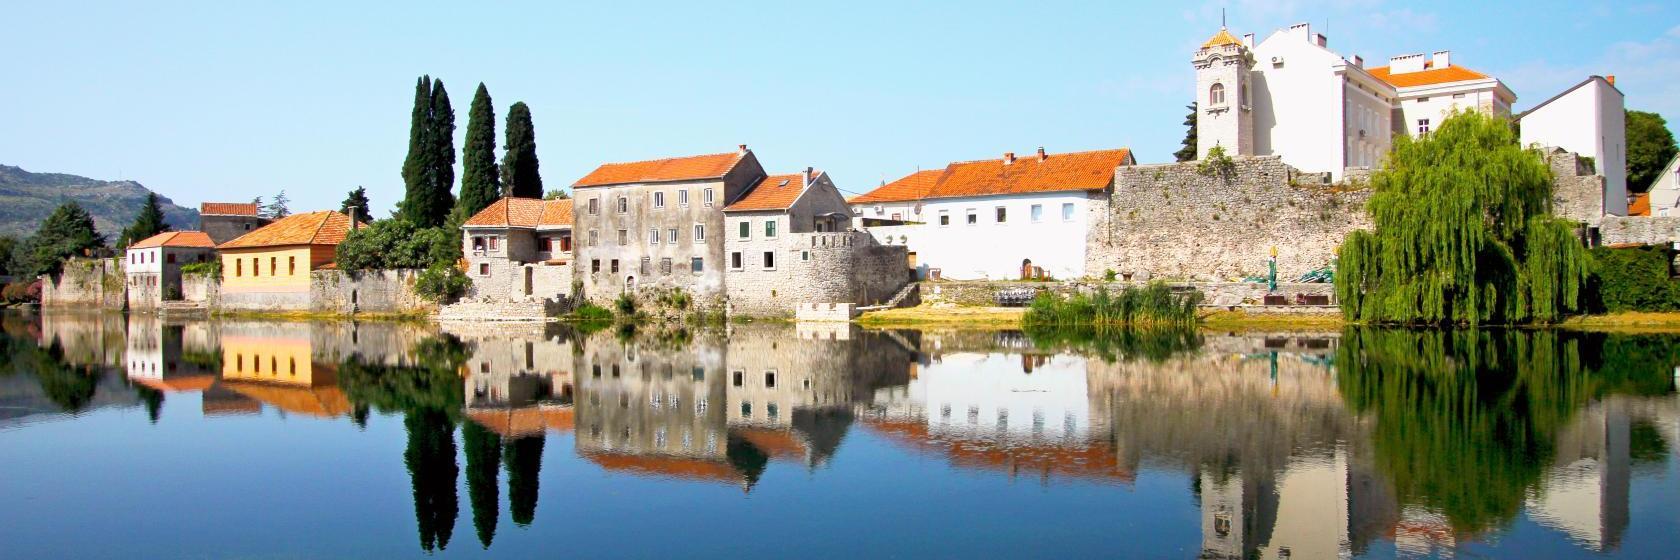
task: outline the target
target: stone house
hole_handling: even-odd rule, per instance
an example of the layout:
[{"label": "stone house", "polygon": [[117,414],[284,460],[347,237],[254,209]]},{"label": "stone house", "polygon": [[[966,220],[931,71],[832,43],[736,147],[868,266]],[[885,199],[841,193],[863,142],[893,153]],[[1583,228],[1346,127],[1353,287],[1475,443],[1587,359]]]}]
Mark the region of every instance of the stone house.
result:
[{"label": "stone house", "polygon": [[1604,187],[1601,194],[1603,213],[1610,215],[1628,215],[1626,164],[1626,146],[1624,96],[1614,85],[1614,77],[1592,76],[1526,111],[1519,117],[1521,142],[1525,146],[1555,147],[1591,159],[1588,172],[1604,177]]},{"label": "stone house", "polygon": [[333,266],[337,245],[345,239],[352,227],[350,217],[335,211],[317,211],[288,216],[217,246],[222,264],[220,295],[220,306],[230,309],[310,311],[312,301],[311,272]]},{"label": "stone house", "polygon": [[1042,150],[1024,159],[1007,152],[1003,158],[951,163],[942,170],[917,172],[850,200],[855,214],[875,212],[875,207],[894,203],[896,208],[911,208],[918,221],[901,225],[869,227],[867,232],[883,245],[906,247],[908,264],[920,275],[957,279],[1016,279],[1026,277],[1080,278],[1086,276],[1086,239],[1091,214],[1113,184],[1116,169],[1137,164],[1129,148],[1072,153],[1048,154]]},{"label": "stone house", "polygon": [[129,309],[150,309],[158,307],[162,301],[182,299],[181,269],[183,265],[208,261],[214,258],[214,243],[206,233],[198,231],[171,231],[161,233],[134,243],[128,247],[123,257],[127,288],[126,296]]},{"label": "stone house", "polygon": [[[723,244],[720,237],[725,223],[721,209],[767,176],[752,152],[743,144],[734,152],[602,165],[574,183],[576,278],[580,281],[584,299],[607,304],[621,294],[654,287],[684,289],[701,303],[716,303],[724,297]],[[656,262],[663,271],[665,261],[671,262],[668,274],[654,272]]]},{"label": "stone house", "polygon": [[269,224],[271,220],[260,215],[260,209],[256,203],[239,203],[207,202],[201,204],[199,230],[205,232],[215,244],[224,243]]},{"label": "stone house", "polygon": [[470,300],[492,302],[518,302],[557,298],[571,294],[573,277],[573,201],[568,199],[554,200],[508,197],[496,201],[463,223],[463,250],[472,284],[466,297]]}]

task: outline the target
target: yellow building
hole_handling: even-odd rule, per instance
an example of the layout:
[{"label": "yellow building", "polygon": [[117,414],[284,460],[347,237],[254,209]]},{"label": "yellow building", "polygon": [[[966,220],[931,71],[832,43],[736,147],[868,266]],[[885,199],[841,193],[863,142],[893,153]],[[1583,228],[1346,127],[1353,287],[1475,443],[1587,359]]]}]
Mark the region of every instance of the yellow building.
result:
[{"label": "yellow building", "polygon": [[331,265],[335,259],[337,245],[344,240],[352,226],[349,216],[333,211],[319,211],[288,216],[218,246],[222,267],[221,306],[234,309],[287,310],[307,310],[310,306],[311,272]]}]

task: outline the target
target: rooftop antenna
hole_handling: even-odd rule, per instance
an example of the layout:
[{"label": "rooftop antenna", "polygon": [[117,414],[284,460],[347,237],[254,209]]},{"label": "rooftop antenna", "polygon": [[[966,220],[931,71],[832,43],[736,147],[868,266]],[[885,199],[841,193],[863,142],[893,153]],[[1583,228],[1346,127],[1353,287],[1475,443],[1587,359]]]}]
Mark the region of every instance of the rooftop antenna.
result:
[{"label": "rooftop antenna", "polygon": [[1222,7],[1221,10],[1221,30],[1226,29],[1226,9]]}]

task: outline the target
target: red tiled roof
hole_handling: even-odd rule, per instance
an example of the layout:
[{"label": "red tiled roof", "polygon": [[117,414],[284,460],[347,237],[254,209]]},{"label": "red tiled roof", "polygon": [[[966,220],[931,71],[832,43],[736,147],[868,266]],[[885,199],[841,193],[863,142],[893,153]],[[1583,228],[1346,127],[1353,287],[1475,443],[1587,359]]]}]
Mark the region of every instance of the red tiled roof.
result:
[{"label": "red tiled roof", "polygon": [[[1026,193],[1099,190],[1111,185],[1116,167],[1136,164],[1129,149],[1118,149],[1046,155],[1042,160],[1036,155],[1021,156],[1009,163],[999,159],[952,163],[941,171],[916,173],[853,199],[852,202],[876,202],[916,200],[920,198],[946,198]],[[925,192],[919,198],[913,195],[925,187]],[[931,187],[924,183],[934,177],[938,173]]]},{"label": "red tiled roof", "polygon": [[300,245],[336,245],[344,240],[350,230],[350,219],[347,215],[334,211],[318,211],[287,216],[218,246],[219,249]]},{"label": "red tiled roof", "polygon": [[573,199],[557,199],[545,201],[542,214],[538,223],[538,227],[553,226],[570,226],[574,224]]},{"label": "red tiled roof", "polygon": [[141,249],[155,247],[185,247],[214,248],[215,244],[206,233],[198,231],[171,231],[158,234],[130,245],[128,249]]},{"label": "red tiled roof", "polygon": [[1459,66],[1449,66],[1437,69],[1428,67],[1424,70],[1420,71],[1392,74],[1389,66],[1366,69],[1371,75],[1396,87],[1412,87],[1456,82],[1489,79],[1487,75]]},{"label": "red tiled roof", "polygon": [[784,210],[790,207],[804,191],[803,173],[772,175],[762,180],[737,201],[725,207],[726,211]]},{"label": "red tiled roof", "polygon": [[572,225],[572,201],[568,199],[546,200],[533,198],[505,197],[494,202],[464,222],[463,227],[509,227],[530,228],[555,225]]},{"label": "red tiled roof", "polygon": [[929,193],[944,173],[945,169],[933,169],[916,172],[882,186],[868,193],[854,197],[848,201],[854,203],[899,202],[920,200],[927,197]]},{"label": "red tiled roof", "polygon": [[632,183],[677,181],[721,178],[734,168],[743,158],[747,152],[734,152],[621,163],[610,163],[602,165],[574,183],[572,187],[584,187]]},{"label": "red tiled roof", "polygon": [[200,215],[220,215],[243,216],[255,217],[259,215],[259,209],[257,204],[253,203],[236,203],[206,202],[201,204]]}]

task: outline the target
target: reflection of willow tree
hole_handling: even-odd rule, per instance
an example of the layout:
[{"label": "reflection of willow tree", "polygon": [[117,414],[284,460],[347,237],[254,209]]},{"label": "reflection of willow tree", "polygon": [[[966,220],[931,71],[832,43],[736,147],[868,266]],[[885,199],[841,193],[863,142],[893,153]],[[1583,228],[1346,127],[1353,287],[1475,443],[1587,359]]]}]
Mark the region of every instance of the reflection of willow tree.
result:
[{"label": "reflection of willow tree", "polygon": [[1108,362],[1142,359],[1153,362],[1164,360],[1174,355],[1196,350],[1202,346],[1202,336],[1193,329],[1170,328],[1102,330],[1085,327],[1029,327],[1024,331],[1037,349],[1058,350],[1067,349],[1096,356]]},{"label": "reflection of willow tree", "polygon": [[1582,355],[1602,357],[1605,363],[1624,362],[1623,351],[1597,338],[1518,330],[1432,331],[1351,329],[1345,332],[1338,359],[1338,388],[1353,411],[1373,417],[1377,466],[1389,476],[1400,503],[1421,504],[1444,512],[1456,531],[1472,532],[1487,529],[1513,518],[1553,455],[1557,435],[1587,402],[1608,392],[1649,385],[1649,371],[1619,372],[1590,369]]},{"label": "reflection of willow tree", "polygon": [[509,498],[512,519],[517,525],[526,526],[533,521],[537,505],[539,486],[539,475],[545,436],[540,434],[514,439],[506,443],[504,451],[508,476]]},{"label": "reflection of willow tree", "polygon": [[339,364],[338,382],[356,410],[371,407],[382,412],[403,412],[408,438],[404,459],[411,478],[418,529],[422,548],[428,551],[447,547],[458,511],[456,447],[453,435],[464,400],[459,369],[468,356],[467,349],[454,337],[442,336],[419,342],[412,350],[415,365],[389,365],[364,361],[358,356],[351,356]]},{"label": "reflection of willow tree", "polygon": [[500,436],[474,422],[463,422],[462,432],[466,458],[467,481],[475,531],[482,546],[487,550],[493,540],[499,515],[498,473],[502,459],[501,442]]}]

